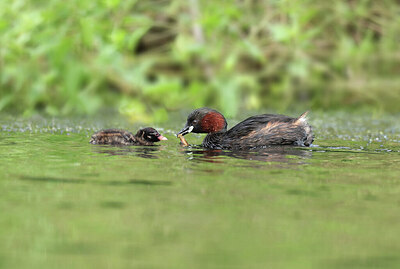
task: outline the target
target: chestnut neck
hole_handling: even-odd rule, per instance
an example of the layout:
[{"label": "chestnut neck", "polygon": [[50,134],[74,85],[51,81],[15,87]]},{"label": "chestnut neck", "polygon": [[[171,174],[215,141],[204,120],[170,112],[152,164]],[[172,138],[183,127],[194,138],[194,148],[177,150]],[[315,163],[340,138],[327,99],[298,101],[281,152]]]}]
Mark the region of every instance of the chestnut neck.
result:
[{"label": "chestnut neck", "polygon": [[203,131],[207,133],[210,133],[225,132],[227,128],[227,123],[223,115],[218,112],[214,111],[210,112],[209,112],[205,115],[203,117],[200,124]]}]

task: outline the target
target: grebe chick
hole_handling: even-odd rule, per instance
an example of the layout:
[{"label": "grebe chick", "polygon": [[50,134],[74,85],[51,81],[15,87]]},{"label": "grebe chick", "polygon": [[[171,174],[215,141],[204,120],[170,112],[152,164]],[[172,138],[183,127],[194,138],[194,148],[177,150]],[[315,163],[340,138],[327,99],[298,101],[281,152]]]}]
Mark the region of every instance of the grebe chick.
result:
[{"label": "grebe chick", "polygon": [[116,129],[110,129],[102,130],[92,135],[90,142],[92,144],[98,144],[121,145],[142,145],[149,146],[156,142],[163,140],[167,140],[167,138],[161,135],[158,131],[150,127],[146,127],[148,128],[141,129],[134,135],[130,132],[124,130]]},{"label": "grebe chick", "polygon": [[308,112],[303,113],[300,117],[294,118],[283,115],[267,114],[253,116],[245,120],[228,130],[226,120],[223,115],[214,109],[206,108],[200,108],[195,110],[188,116],[186,125],[178,134],[178,136],[183,136],[191,132],[196,133],[208,133],[201,145],[206,148],[219,149],[246,149],[259,148],[271,145],[283,145],[306,146],[310,146],[314,139],[313,137],[312,128],[308,123],[306,117]]}]

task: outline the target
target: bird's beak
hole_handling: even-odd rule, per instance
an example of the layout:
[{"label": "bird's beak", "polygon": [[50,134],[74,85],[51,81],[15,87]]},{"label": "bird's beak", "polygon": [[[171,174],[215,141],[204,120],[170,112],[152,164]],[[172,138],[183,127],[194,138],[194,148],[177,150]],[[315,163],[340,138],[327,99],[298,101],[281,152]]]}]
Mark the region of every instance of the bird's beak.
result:
[{"label": "bird's beak", "polygon": [[186,126],[176,135],[181,135],[183,136],[193,131],[194,127],[192,126]]},{"label": "bird's beak", "polygon": [[162,140],[169,140],[167,138],[161,135],[160,134],[157,138],[161,141]]}]

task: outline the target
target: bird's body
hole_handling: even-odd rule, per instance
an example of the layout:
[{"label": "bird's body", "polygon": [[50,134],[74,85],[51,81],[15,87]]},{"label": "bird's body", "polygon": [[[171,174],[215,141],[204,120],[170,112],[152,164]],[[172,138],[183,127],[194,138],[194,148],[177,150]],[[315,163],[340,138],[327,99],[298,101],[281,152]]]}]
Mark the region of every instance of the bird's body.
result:
[{"label": "bird's body", "polygon": [[124,130],[116,129],[110,129],[102,130],[92,135],[90,142],[92,144],[97,144],[120,145],[140,145],[149,146],[161,140],[168,140],[158,133],[154,128],[149,127],[147,128],[141,129],[134,135],[130,132]]},{"label": "bird's body", "polygon": [[187,123],[185,127],[179,134],[184,135],[192,131],[199,133],[208,133],[203,141],[202,146],[206,148],[219,149],[246,149],[259,148],[274,145],[282,145],[309,146],[313,141],[312,129],[306,119],[307,113],[303,113],[300,117],[294,118],[282,115],[266,114],[254,116],[246,119],[228,130],[226,121],[222,114],[214,110],[206,108],[201,108],[194,111],[189,115]]}]

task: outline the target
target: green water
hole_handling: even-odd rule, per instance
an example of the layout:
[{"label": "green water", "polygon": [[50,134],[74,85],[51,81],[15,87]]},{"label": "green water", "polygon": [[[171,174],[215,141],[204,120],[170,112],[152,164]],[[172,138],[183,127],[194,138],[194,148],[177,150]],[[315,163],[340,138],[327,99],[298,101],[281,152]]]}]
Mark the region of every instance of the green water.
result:
[{"label": "green water", "polygon": [[[157,127],[169,140],[152,147],[117,147],[92,145],[88,143],[90,134],[103,127],[118,127],[134,130],[138,128],[125,122],[106,119],[100,121],[32,118],[28,120],[2,117],[0,131],[0,268],[400,268],[400,124],[395,116],[376,118],[366,115],[336,114],[314,114],[311,119],[316,135],[315,146],[310,148],[272,148],[257,152],[234,152],[206,151],[199,148],[182,148],[173,134],[183,126],[184,116],[178,117],[176,122]],[[203,136],[187,135],[188,143],[199,144]]]}]

